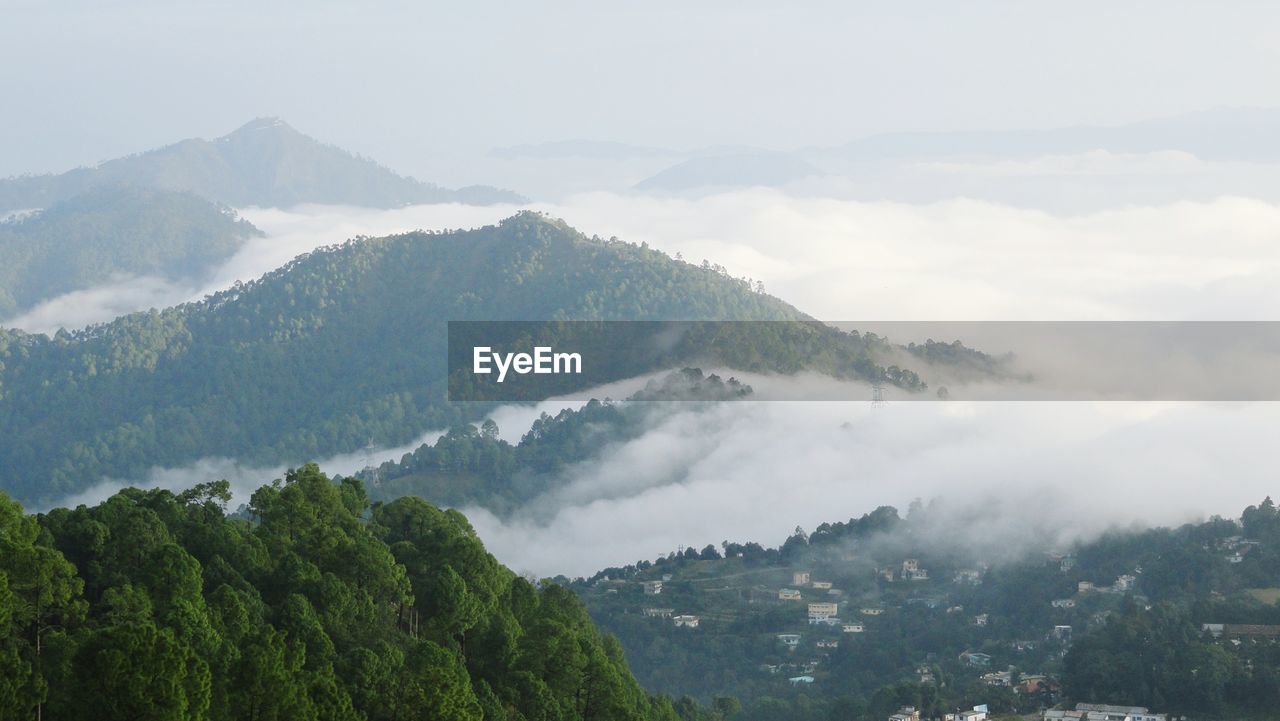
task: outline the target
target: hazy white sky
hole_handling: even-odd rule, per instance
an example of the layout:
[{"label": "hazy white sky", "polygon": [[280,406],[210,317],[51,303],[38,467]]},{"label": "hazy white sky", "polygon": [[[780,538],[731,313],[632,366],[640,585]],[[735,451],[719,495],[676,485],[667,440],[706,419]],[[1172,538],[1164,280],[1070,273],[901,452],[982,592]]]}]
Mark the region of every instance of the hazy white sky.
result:
[{"label": "hazy white sky", "polygon": [[1280,106],[1280,6],[1264,2],[1083,2],[1053,5],[1021,2],[789,3],[743,1],[612,3],[572,2],[166,2],[158,0],[7,0],[0,9],[0,94],[8,111],[0,114],[0,174],[67,169],[191,136],[214,137],[260,115],[281,115],[301,130],[424,178],[449,180],[469,157],[498,145],[579,137],[682,147],[737,143],[776,147],[839,143],[870,133],[891,130],[1005,128],[1117,123],[1220,106]]}]

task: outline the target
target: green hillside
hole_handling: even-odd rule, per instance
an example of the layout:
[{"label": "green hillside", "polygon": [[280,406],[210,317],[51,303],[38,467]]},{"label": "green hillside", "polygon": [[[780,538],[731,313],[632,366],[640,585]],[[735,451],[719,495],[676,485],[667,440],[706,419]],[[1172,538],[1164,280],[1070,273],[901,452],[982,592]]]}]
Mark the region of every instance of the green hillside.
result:
[{"label": "green hillside", "polygon": [[371,160],[322,143],[299,132],[276,118],[259,118],[215,140],[189,139],[161,148],[104,162],[94,168],[79,168],[57,175],[21,176],[0,180],[0,210],[43,208],[99,186],[125,184],[155,189],[187,191],[230,206],[286,207],[301,203],[340,204],[387,208],[426,203],[457,202],[471,204],[516,203],[523,200],[518,194],[485,186],[474,186],[453,190],[401,176]]},{"label": "green hillside", "polygon": [[[512,319],[804,319],[794,308],[712,267],[690,265],[643,246],[586,237],[561,223],[525,212],[496,226],[440,234],[418,233],[379,239],[360,239],[300,257],[279,270],[198,303],[123,317],[111,323],[53,337],[0,330],[0,486],[23,501],[49,502],[108,477],[133,478],[155,465],[175,466],[213,455],[254,463],[298,463],[375,444],[402,445],[426,431],[480,415],[482,405],[450,405],[444,401],[446,321]],[[885,373],[867,358],[865,341],[820,326],[797,324],[756,344],[743,334],[729,348],[757,367],[797,370],[797,349],[820,344],[851,373]],[[913,373],[892,369],[903,386],[920,383]]]},{"label": "green hillside", "polygon": [[216,205],[189,193],[102,186],[57,203],[38,213],[14,222],[0,223],[0,318],[8,317],[57,295],[98,285],[119,276],[150,275],[170,279],[197,279],[231,256],[249,237],[261,233],[224,206]]},{"label": "green hillside", "polygon": [[601,635],[571,592],[553,584],[527,582],[489,556],[464,517],[412,498],[370,507],[358,482],[333,483],[312,465],[255,492],[245,517],[228,517],[222,508],[229,497],[225,482],[206,484],[184,492],[126,490],[97,506],[30,516],[0,492],[0,719],[98,719],[102,721],[476,721],[487,720],[677,721],[671,700],[645,695],[626,667],[617,641]]}]

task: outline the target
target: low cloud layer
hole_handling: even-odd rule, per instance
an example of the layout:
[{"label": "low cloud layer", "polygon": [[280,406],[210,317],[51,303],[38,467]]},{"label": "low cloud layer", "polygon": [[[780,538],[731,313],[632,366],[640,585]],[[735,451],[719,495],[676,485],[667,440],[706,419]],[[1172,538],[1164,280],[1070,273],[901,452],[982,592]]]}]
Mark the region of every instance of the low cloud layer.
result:
[{"label": "low cloud layer", "polygon": [[464,509],[491,551],[513,568],[542,575],[588,575],[598,569],[662,555],[679,547],[752,540],[776,546],[798,525],[810,531],[821,522],[846,520],[888,503],[904,511],[912,499],[940,500],[941,535],[991,555],[1015,555],[1032,535],[1047,535],[1064,544],[1119,526],[1177,523],[1219,513],[1230,518],[1275,489],[1268,442],[1280,417],[1277,404],[1071,403],[892,403],[877,409],[866,403],[736,403],[669,416],[637,440],[606,449],[599,458],[569,471],[567,483],[506,521],[480,508]]}]

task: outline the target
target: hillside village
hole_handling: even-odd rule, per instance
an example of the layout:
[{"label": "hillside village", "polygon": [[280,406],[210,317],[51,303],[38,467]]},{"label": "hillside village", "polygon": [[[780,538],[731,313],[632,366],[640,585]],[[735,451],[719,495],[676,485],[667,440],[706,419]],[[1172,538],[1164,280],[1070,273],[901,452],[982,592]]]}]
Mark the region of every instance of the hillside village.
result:
[{"label": "hillside village", "polygon": [[[574,583],[595,619],[622,640],[636,674],[648,687],[675,695],[696,692],[692,679],[730,691],[745,701],[859,694],[872,699],[889,689],[934,698],[950,698],[998,712],[1045,713],[1045,720],[1168,721],[1167,712],[1155,713],[1108,692],[1082,698],[1068,695],[1063,678],[1068,655],[1081,638],[1095,639],[1113,623],[1160,613],[1158,606],[1183,593],[1169,584],[1187,584],[1211,572],[1222,575],[1213,588],[1199,589],[1206,621],[1195,625],[1202,643],[1246,653],[1257,644],[1280,640],[1280,611],[1272,623],[1232,623],[1245,612],[1231,605],[1215,612],[1239,574],[1258,571],[1251,565],[1270,557],[1267,544],[1241,533],[1241,522],[1211,521],[1200,532],[1215,536],[1186,547],[1196,560],[1185,562],[1168,549],[1154,555],[1135,541],[1105,540],[1098,545],[1063,549],[1028,549],[1027,557],[1015,563],[995,563],[911,542],[910,522],[882,510],[848,523],[821,527],[810,536],[799,531],[778,549],[733,543],[682,550],[657,560],[609,570]],[[1265,588],[1232,595],[1254,619],[1264,611]]]}]

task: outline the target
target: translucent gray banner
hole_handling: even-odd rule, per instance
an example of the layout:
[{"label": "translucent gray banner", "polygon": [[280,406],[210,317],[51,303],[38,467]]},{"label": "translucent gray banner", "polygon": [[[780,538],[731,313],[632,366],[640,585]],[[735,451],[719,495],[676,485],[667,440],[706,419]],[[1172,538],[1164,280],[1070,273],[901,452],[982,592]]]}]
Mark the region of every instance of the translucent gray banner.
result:
[{"label": "translucent gray banner", "polygon": [[[976,400],[1029,401],[1100,400],[1147,401],[1280,401],[1280,322],[1252,321],[1086,322],[905,322],[799,321],[661,321],[449,322],[449,398],[456,401],[531,401],[549,398],[636,397],[645,400],[715,400],[749,398],[760,400],[905,401]],[[720,386],[732,375],[740,382],[731,388]]]}]

